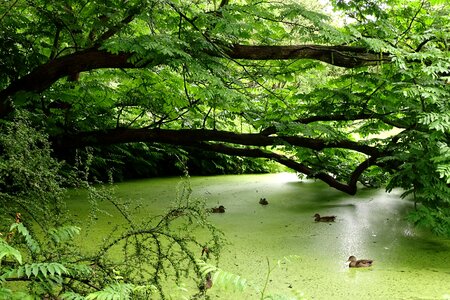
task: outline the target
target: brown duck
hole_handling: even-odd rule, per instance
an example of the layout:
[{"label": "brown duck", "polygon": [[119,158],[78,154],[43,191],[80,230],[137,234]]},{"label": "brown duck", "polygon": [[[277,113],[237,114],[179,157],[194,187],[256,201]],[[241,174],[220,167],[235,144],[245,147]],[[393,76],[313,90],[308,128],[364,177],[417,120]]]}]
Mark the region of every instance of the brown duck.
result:
[{"label": "brown duck", "polygon": [[350,256],[347,262],[350,262],[349,265],[350,268],[370,267],[372,265],[373,261],[373,260],[364,259],[358,260],[357,260],[355,256]]},{"label": "brown duck", "polygon": [[336,217],[337,216],[323,216],[321,217],[317,212],[314,216],[315,218],[315,222],[334,222]]},{"label": "brown duck", "polygon": [[215,207],[211,209],[211,212],[214,213],[225,213],[225,207],[222,205],[218,206],[220,207]]},{"label": "brown duck", "polygon": [[268,200],[267,202],[266,198],[261,198],[260,197],[259,204],[264,205],[268,205]]},{"label": "brown duck", "polygon": [[211,288],[213,284],[212,279],[211,272],[210,272],[208,273],[207,273],[204,284],[204,289],[207,290],[205,289],[209,289]]}]

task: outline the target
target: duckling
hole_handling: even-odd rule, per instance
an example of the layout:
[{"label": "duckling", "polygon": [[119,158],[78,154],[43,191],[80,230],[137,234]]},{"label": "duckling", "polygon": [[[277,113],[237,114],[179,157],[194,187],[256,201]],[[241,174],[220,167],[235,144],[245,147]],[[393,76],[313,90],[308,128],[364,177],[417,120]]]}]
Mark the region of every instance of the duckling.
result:
[{"label": "duckling", "polygon": [[325,216],[321,217],[317,212],[314,216],[315,218],[315,222],[334,222],[336,217],[337,216]]},{"label": "duckling", "polygon": [[215,207],[211,209],[211,212],[214,213],[225,213],[225,207],[222,205],[218,206],[220,207]]},{"label": "duckling", "polygon": [[358,260],[357,260],[355,256],[350,256],[347,262],[350,262],[349,265],[350,268],[369,267],[372,265],[373,261],[373,260],[364,259]]},{"label": "duckling", "polygon": [[261,198],[260,197],[259,204],[264,205],[268,205],[268,200],[267,202],[266,198]]}]

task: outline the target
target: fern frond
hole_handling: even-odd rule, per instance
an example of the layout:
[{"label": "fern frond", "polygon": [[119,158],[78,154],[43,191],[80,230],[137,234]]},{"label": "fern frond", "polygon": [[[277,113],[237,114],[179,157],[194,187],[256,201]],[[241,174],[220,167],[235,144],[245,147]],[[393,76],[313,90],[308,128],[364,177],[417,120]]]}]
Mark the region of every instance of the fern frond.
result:
[{"label": "fern frond", "polygon": [[197,263],[200,269],[201,275],[205,278],[208,274],[212,274],[211,279],[213,283],[213,286],[226,289],[231,288],[239,291],[243,291],[247,286],[247,280],[238,275],[228,272],[222,270],[216,267],[201,260],[197,260]]},{"label": "fern frond", "polygon": [[24,238],[27,246],[32,253],[39,254],[41,251],[40,247],[38,243],[31,235],[26,227],[21,223],[13,223],[10,228],[10,232],[12,232],[16,229]]},{"label": "fern frond", "polygon": [[[118,283],[107,286],[102,290],[91,293],[82,299],[91,300],[115,300],[119,299],[121,300],[134,299],[135,296],[139,295],[144,296],[148,296],[154,293],[157,293],[157,288],[153,285],[137,285],[122,283]],[[79,300],[76,298],[68,298],[70,299]]]},{"label": "fern frond", "polygon": [[0,299],[12,299],[13,294],[11,290],[6,288],[0,287]]},{"label": "fern frond", "polygon": [[28,278],[33,277],[38,277],[42,276],[46,278],[50,276],[60,276],[64,274],[68,274],[69,272],[66,267],[59,263],[53,262],[51,263],[38,263],[26,264],[17,268],[16,273],[17,277],[27,276]]},{"label": "fern frond", "polygon": [[8,256],[11,257],[16,258],[14,259],[20,263],[18,264],[22,264],[22,256],[20,252],[16,249],[13,247],[9,245],[2,239],[0,239],[0,264],[1,266],[1,261],[3,258]]},{"label": "fern frond", "polygon": [[131,294],[133,290],[133,285],[129,284],[114,284],[106,287],[104,289],[90,294],[85,297],[86,300],[114,300],[119,299],[124,300],[131,299]]},{"label": "fern frond", "polygon": [[62,300],[85,300],[85,297],[77,293],[71,292],[66,292],[62,294],[61,297]]},{"label": "fern frond", "polygon": [[49,232],[50,237],[54,242],[58,244],[59,243],[68,241],[73,239],[75,235],[79,234],[81,230],[81,228],[76,226],[61,226],[63,227],[54,228],[50,229]]}]

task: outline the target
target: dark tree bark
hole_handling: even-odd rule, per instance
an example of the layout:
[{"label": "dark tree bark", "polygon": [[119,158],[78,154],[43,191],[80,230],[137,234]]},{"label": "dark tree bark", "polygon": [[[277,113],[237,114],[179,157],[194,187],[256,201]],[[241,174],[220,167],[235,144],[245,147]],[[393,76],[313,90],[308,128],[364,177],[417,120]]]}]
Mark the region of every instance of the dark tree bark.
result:
[{"label": "dark tree bark", "polygon": [[383,153],[377,148],[347,140],[337,141],[331,141],[293,136],[280,136],[272,137],[257,133],[246,133],[240,134],[227,131],[223,131],[199,129],[183,129],[179,130],[161,129],[112,129],[109,130],[85,132],[77,134],[59,136],[54,138],[53,143],[56,148],[77,148],[92,145],[107,145],[123,143],[140,142],[157,142],[178,145],[192,146],[199,142],[221,142],[249,146],[261,147],[287,143],[291,145],[312,149],[318,151],[328,148],[340,148],[352,150],[371,156],[379,156]]},{"label": "dark tree bark", "polygon": [[88,49],[88,50],[77,52],[52,60],[47,63],[40,66],[18,80],[12,83],[5,89],[0,92],[0,116],[5,116],[13,109],[12,96],[19,91],[26,92],[41,92],[47,89],[60,78],[86,71],[103,68],[135,68],[136,66],[127,61],[131,55],[123,53],[119,54],[113,54],[97,49]]},{"label": "dark tree bark", "polygon": [[[146,129],[115,129],[111,130],[86,132],[77,134],[54,137],[52,141],[54,148],[58,151],[65,149],[78,148],[86,146],[101,146],[114,144],[135,142],[164,143],[173,145],[188,146],[230,155],[263,158],[271,159],[290,168],[313,178],[320,179],[335,188],[352,195],[356,193],[356,184],[359,177],[364,170],[376,163],[376,158],[383,155],[382,151],[376,148],[350,141],[328,142],[324,140],[289,136],[269,137],[263,134],[240,134],[231,132],[211,130],[193,130],[188,129],[180,130]],[[287,157],[268,150],[255,148],[280,144],[281,142],[318,151],[327,148],[340,148],[353,150],[368,155],[369,159],[354,170],[348,183],[342,183],[329,174],[317,173],[312,169]]]},{"label": "dark tree bark", "polygon": [[237,59],[266,60],[273,60],[278,59],[282,60],[291,59],[310,59],[317,60],[341,67],[352,68],[370,65],[375,65],[382,62],[386,63],[390,61],[389,55],[369,52],[367,49],[359,47],[343,46],[302,45],[288,46],[258,46],[234,45],[227,54],[231,57]]},{"label": "dark tree bark", "polygon": [[[133,53],[123,53],[113,54],[106,51],[95,48],[85,50],[73,53],[50,61],[36,68],[28,74],[18,80],[13,82],[5,89],[0,92],[0,117],[5,117],[13,110],[12,96],[19,91],[28,92],[41,92],[47,89],[59,79],[68,76],[82,72],[103,68],[144,68],[150,65],[154,66],[162,62],[157,61],[136,65],[128,61]],[[318,60],[341,67],[352,68],[361,66],[374,65],[382,61],[387,62],[391,59],[387,54],[381,56],[375,53],[370,53],[366,49],[358,47],[340,46],[303,45],[293,46],[257,46],[235,45],[230,48],[224,50],[223,54],[215,53],[211,54],[218,56],[224,55],[234,59],[260,60],[283,59],[309,59]]]},{"label": "dark tree bark", "polygon": [[347,183],[344,183],[337,180],[332,176],[321,172],[317,173],[312,169],[285,156],[265,150],[259,149],[235,148],[221,144],[199,143],[196,147],[204,150],[216,152],[234,156],[241,156],[257,158],[267,158],[286,166],[291,169],[304,174],[311,178],[316,178],[326,183],[331,187],[351,195],[355,195],[357,191],[357,183],[360,175],[370,166],[375,165],[376,157],[370,158],[356,168],[353,172]]},{"label": "dark tree bark", "polygon": [[[117,129],[94,132],[86,132],[73,135],[54,137],[52,141],[55,149],[70,148],[77,148],[90,145],[104,145],[134,142],[154,142],[193,147],[227,154],[271,159],[292,169],[323,181],[335,188],[350,194],[356,194],[356,181],[364,170],[375,163],[377,157],[382,155],[381,151],[376,148],[350,141],[342,141],[332,142],[323,140],[292,136],[271,136],[275,131],[273,127],[257,134],[240,134],[229,132],[210,130]],[[160,61],[145,62],[138,65],[128,62],[133,53],[123,53],[113,54],[97,48],[91,48],[61,57],[50,61],[38,67],[0,92],[0,116],[5,118],[13,109],[12,97],[18,92],[41,92],[47,89],[61,78],[82,72],[104,68],[143,68],[164,63],[162,57]],[[257,60],[290,59],[308,59],[317,60],[341,67],[350,68],[377,64],[381,62],[389,62],[389,55],[372,53],[361,47],[308,45],[288,46],[261,46],[235,45],[230,48],[224,49],[220,52],[209,54],[234,59]],[[370,158],[366,162],[355,169],[348,183],[342,183],[329,174],[315,172],[314,170],[285,156],[263,149],[254,148],[276,145],[286,143],[295,146],[307,148],[319,151],[325,148],[339,148],[350,149],[365,154]],[[315,120],[303,120],[306,122]]]}]

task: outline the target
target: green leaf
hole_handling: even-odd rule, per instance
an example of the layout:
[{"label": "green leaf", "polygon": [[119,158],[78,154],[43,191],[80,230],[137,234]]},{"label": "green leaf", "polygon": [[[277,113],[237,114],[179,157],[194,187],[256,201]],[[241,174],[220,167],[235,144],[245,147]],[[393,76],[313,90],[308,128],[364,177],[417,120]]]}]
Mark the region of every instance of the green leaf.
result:
[{"label": "green leaf", "polygon": [[15,224],[11,225],[10,230],[12,233],[15,229],[16,230],[24,237],[27,245],[31,252],[38,254],[41,250],[39,245],[37,241],[31,236],[27,228],[21,223],[13,223]]},{"label": "green leaf", "polygon": [[24,271],[25,275],[29,278],[33,276],[34,277],[39,277],[41,274],[45,279],[49,276],[56,276],[60,277],[64,274],[68,274],[69,272],[65,266],[59,263],[55,262],[49,263],[38,263],[26,264],[20,267],[17,271],[18,274]]},{"label": "green leaf", "polygon": [[30,265],[25,265],[24,267],[26,276],[27,276],[29,279],[32,273],[32,266]]},{"label": "green leaf", "polygon": [[40,269],[39,267],[41,266],[38,264],[34,264],[31,266],[31,270],[32,270],[31,272],[36,278],[39,273]]},{"label": "green leaf", "polygon": [[49,230],[49,234],[53,241],[58,244],[64,242],[72,240],[75,236],[79,234],[81,230],[81,228],[77,226],[64,226],[57,228],[53,228]]},{"label": "green leaf", "polygon": [[61,297],[62,300],[84,300],[87,299],[83,296],[77,293],[73,292],[66,292],[62,294]]},{"label": "green leaf", "polygon": [[86,297],[86,300],[115,300],[122,299],[124,300],[131,299],[131,293],[133,289],[133,285],[129,284],[111,284],[113,285],[106,286],[103,290],[88,294]]},{"label": "green leaf", "polygon": [[13,247],[9,245],[2,239],[0,239],[0,263],[1,265],[1,260],[5,257],[12,257],[20,264],[22,264],[22,256],[20,252],[16,249]]}]

